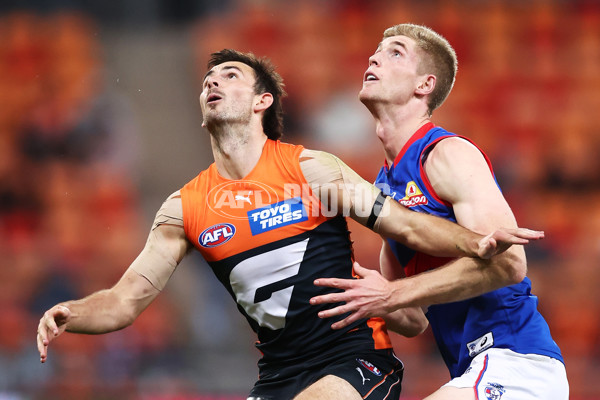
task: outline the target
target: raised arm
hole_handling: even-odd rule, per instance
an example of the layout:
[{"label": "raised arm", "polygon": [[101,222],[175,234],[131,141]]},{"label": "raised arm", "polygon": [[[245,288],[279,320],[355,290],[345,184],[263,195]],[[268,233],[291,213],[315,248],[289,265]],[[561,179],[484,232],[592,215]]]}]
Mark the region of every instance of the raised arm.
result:
[{"label": "raised arm", "polygon": [[[432,150],[425,164],[425,170],[436,193],[452,205],[458,224],[478,233],[489,232],[500,227],[515,228],[517,223],[512,211],[493,178],[491,171],[480,150],[466,140],[459,138],[450,138],[442,141]],[[433,297],[429,300],[438,303],[448,299],[472,297],[505,286],[521,282],[526,275],[527,266],[524,246],[512,246],[507,251],[492,258],[486,262],[479,260],[460,259],[449,265],[449,270],[441,271],[438,286],[431,286],[431,291],[438,292],[438,296]],[[470,281],[465,279],[465,276],[470,277]],[[445,291],[448,296],[442,296]],[[447,289],[440,290],[443,286]],[[434,283],[430,276],[429,280]]]},{"label": "raised arm", "polygon": [[[349,319],[356,314],[362,317],[384,316],[391,311],[413,306],[423,306],[458,301],[477,296],[502,287],[521,282],[526,275],[526,261],[523,246],[514,246],[488,260],[465,257],[457,259],[441,267],[403,279],[391,281],[379,276],[379,287],[385,288],[386,296],[375,293],[367,294],[372,284],[364,280],[319,279],[315,284],[343,289],[343,292],[311,298],[311,304],[346,302],[344,305],[320,313],[320,317],[330,317],[348,312],[353,313],[343,321],[337,322],[335,328],[346,326]],[[441,141],[430,154],[426,164],[426,172],[438,195],[453,205],[458,222],[476,231],[483,232],[496,229],[500,226],[515,227],[516,223],[514,216],[496,184],[482,154],[472,145],[459,137]]]},{"label": "raised arm", "polygon": [[414,249],[435,256],[457,257],[464,256],[487,258],[505,250],[514,244],[527,244],[528,240],[540,238],[542,233],[521,228],[495,230],[487,236],[475,233],[447,220],[437,217],[410,211],[388,197],[383,197],[379,189],[367,182],[338,158],[328,153],[306,149],[301,155],[300,164],[306,179],[322,202],[336,202],[339,213],[350,217],[383,236],[393,239]]},{"label": "raised arm", "polygon": [[189,247],[182,226],[177,218],[178,213],[177,202],[181,206],[181,202],[176,193],[169,197],[157,214],[146,244],[141,253],[112,288],[98,291],[82,299],[64,302],[56,305],[44,313],[38,325],[37,342],[41,363],[47,360],[47,351],[49,343],[65,331],[90,334],[99,334],[121,329],[131,324],[137,317],[159,294],[177,265],[182,259]]},{"label": "raised arm", "polygon": [[[491,171],[481,152],[472,144],[461,138],[450,138],[439,142],[429,155],[425,164],[425,171],[436,193],[447,202],[451,203],[458,223],[467,228],[480,233],[490,232],[500,227],[515,228],[517,224],[513,213],[493,178]],[[391,282],[390,288],[393,300],[393,306],[388,306],[388,310],[411,306],[423,306],[458,301],[477,296],[503,287],[521,282],[527,274],[527,264],[523,246],[512,246],[506,251],[487,260],[465,257],[457,259],[439,268],[404,279]]]}]

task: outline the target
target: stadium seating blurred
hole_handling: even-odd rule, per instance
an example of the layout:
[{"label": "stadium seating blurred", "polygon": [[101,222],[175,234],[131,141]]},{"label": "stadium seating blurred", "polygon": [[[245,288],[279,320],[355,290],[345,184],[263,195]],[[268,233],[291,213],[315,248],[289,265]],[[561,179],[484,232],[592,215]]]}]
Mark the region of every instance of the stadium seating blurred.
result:
[{"label": "stadium seating blurred", "polygon": [[[457,83],[447,102],[434,115],[434,122],[475,140],[491,158],[499,181],[522,226],[546,230],[546,240],[528,246],[529,274],[542,311],[565,356],[573,400],[600,399],[600,267],[600,7],[595,1],[404,1],[270,1],[226,2],[227,7],[200,15],[182,28],[190,58],[188,85],[199,88],[209,53],[228,47],[270,57],[286,81],[286,141],[333,152],[371,181],[384,160],[368,113],[356,98],[369,55],[375,50],[384,28],[400,22],[425,23],[445,35],[455,47],[460,61]],[[26,9],[0,13],[0,333],[0,399],[151,399],[242,400],[252,380],[229,375],[237,364],[253,368],[259,353],[252,349],[252,337],[232,308],[217,308],[231,300],[205,272],[192,272],[190,286],[166,291],[130,328],[104,336],[67,335],[52,344],[48,365],[40,365],[34,339],[37,322],[45,310],[57,302],[80,297],[113,284],[141,249],[155,209],[143,210],[144,188],[139,178],[158,155],[144,153],[147,132],[141,132],[137,122],[150,117],[143,108],[125,107],[136,100],[115,94],[106,83],[107,48],[93,14],[66,10],[50,13]],[[419,398],[448,379],[429,331],[415,339],[393,338],[397,354],[405,363],[404,399]],[[351,222],[356,257],[364,266],[377,267],[379,238]],[[206,271],[203,261],[192,258],[192,265]],[[183,301],[181,293],[194,295]]]}]

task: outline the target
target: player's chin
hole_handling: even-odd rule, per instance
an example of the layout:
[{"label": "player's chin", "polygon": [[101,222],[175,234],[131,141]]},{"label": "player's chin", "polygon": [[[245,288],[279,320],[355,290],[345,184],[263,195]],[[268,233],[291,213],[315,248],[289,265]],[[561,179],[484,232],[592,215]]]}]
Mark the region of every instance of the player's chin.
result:
[{"label": "player's chin", "polygon": [[358,97],[361,102],[366,105],[376,101],[376,97],[375,96],[370,89],[370,88],[363,86],[363,87],[359,92]]}]

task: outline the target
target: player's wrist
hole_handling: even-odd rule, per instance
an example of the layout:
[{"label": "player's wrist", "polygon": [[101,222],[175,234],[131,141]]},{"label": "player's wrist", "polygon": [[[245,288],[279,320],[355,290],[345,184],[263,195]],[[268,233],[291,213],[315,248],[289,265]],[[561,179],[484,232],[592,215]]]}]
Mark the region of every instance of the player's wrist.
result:
[{"label": "player's wrist", "polygon": [[468,235],[466,242],[466,246],[464,248],[465,256],[477,258],[484,258],[485,254],[487,250],[487,245],[483,242],[484,236],[473,232],[469,231],[467,235]]},{"label": "player's wrist", "polygon": [[389,294],[390,292],[389,300],[389,304],[386,310],[390,313],[407,306],[406,295],[411,292],[407,287],[406,282],[407,284],[407,279],[398,279],[390,282],[390,287]]}]

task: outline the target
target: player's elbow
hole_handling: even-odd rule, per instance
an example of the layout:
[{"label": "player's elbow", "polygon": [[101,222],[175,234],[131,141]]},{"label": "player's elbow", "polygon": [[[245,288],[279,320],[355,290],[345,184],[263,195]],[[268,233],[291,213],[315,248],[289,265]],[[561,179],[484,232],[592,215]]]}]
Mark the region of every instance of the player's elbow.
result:
[{"label": "player's elbow", "polygon": [[429,323],[427,319],[420,308],[415,308],[413,309],[405,309],[399,310],[384,317],[388,329],[408,338],[417,336],[423,333],[428,328]]},{"label": "player's elbow", "polygon": [[112,310],[112,317],[111,317],[113,326],[112,330],[120,330],[125,328],[131,325],[138,317],[142,310],[136,304],[136,303],[127,298],[118,298],[114,304],[114,308]]},{"label": "player's elbow", "polygon": [[427,319],[423,317],[423,320],[416,321],[407,328],[402,334],[406,337],[410,338],[415,337],[423,333],[427,328],[429,324]]},{"label": "player's elbow", "polygon": [[510,270],[509,281],[513,284],[517,284],[521,282],[525,279],[527,272],[527,266],[525,260],[520,260],[512,264],[512,268]]},{"label": "player's elbow", "polygon": [[525,257],[511,252],[504,252],[499,259],[499,265],[505,286],[521,283],[525,278],[527,273],[527,265]]},{"label": "player's elbow", "polygon": [[146,305],[136,301],[131,299],[121,302],[123,311],[120,314],[120,321],[121,329],[129,326],[133,324],[134,322],[143,311]]},{"label": "player's elbow", "polygon": [[135,312],[132,310],[125,310],[121,315],[119,319],[120,323],[119,324],[119,329],[122,329],[127,327],[133,324],[139,314]]}]

